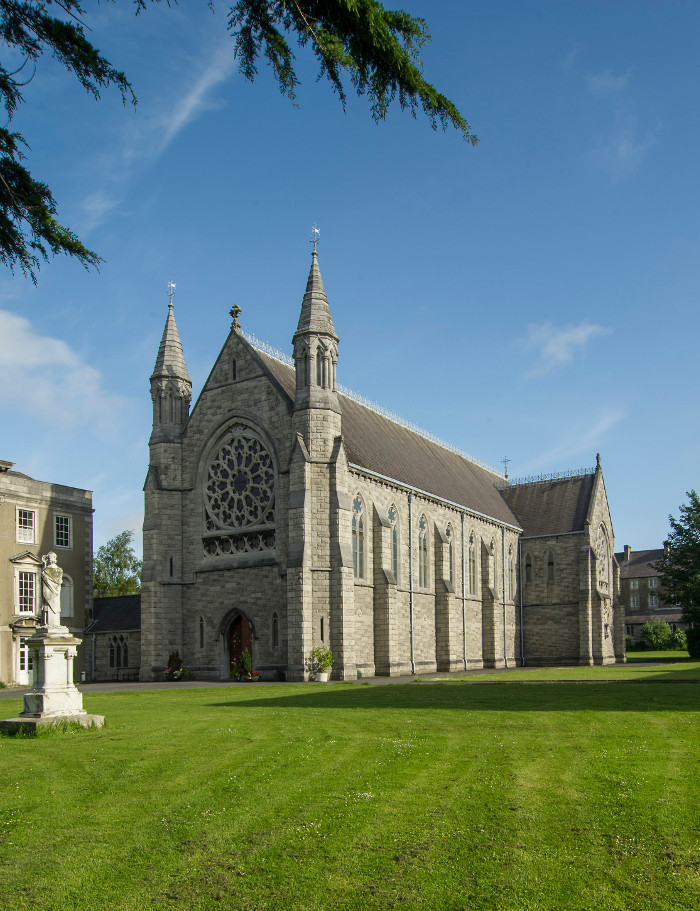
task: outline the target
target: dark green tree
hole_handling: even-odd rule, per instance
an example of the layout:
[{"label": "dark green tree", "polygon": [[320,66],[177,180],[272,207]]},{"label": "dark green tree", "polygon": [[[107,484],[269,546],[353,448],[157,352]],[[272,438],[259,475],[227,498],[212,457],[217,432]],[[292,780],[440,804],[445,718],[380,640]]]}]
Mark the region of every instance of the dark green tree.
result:
[{"label": "dark green tree", "polygon": [[[431,39],[425,22],[402,11],[390,11],[374,0],[239,0],[230,8],[227,23],[244,76],[252,81],[256,75],[258,58],[262,55],[271,66],[282,92],[294,102],[298,83],[291,44],[311,47],[320,64],[319,78],[328,78],[344,107],[347,99],[342,76],[348,77],[358,95],[368,95],[374,120],[383,120],[393,99],[413,113],[422,108],[433,128],[453,126],[473,145],[478,141],[455,105],[424,79],[420,52]],[[65,66],[96,99],[104,87],[115,86],[124,101],[137,102],[126,75],[114,68],[85,37],[82,0],[0,0],[0,39],[19,66],[0,65],[0,103],[5,107],[8,124],[23,98],[21,90],[31,79],[39,59],[47,52]],[[96,266],[101,259],[56,219],[56,203],[47,185],[34,179],[22,163],[27,142],[5,126],[0,129],[0,261],[12,270],[18,268],[35,282],[41,262],[60,252],[77,258],[85,267]],[[137,13],[162,0],[134,0]]]},{"label": "dark green tree", "polygon": [[95,597],[105,597],[139,593],[142,561],[137,559],[131,544],[134,532],[126,529],[99,548],[94,558],[93,573],[93,585]]},{"label": "dark green tree", "polygon": [[671,531],[668,538],[668,545],[662,557],[654,566],[659,573],[664,600],[682,606],[682,621],[688,625],[687,639],[689,653],[694,657],[700,657],[700,499],[694,489],[686,493],[690,502],[686,505],[681,505],[679,519],[669,516]]}]

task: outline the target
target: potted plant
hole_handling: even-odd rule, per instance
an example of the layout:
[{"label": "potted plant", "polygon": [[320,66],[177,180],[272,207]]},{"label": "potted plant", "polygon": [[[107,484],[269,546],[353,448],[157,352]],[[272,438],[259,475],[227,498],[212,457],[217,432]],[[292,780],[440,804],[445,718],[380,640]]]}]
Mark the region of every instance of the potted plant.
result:
[{"label": "potted plant", "polygon": [[318,646],[312,651],[311,658],[311,671],[315,676],[316,682],[328,682],[330,668],[333,666],[334,660],[331,650],[322,646]]},{"label": "potted plant", "polygon": [[239,665],[241,670],[241,674],[247,679],[252,679],[252,658],[250,652],[247,648],[244,648],[239,659]]}]

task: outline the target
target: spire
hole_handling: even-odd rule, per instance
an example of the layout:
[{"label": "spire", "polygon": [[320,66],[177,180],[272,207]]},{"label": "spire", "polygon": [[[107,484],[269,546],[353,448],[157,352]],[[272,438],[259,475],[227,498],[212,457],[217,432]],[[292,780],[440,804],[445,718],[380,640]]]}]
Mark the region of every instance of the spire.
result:
[{"label": "spire", "polygon": [[174,317],[172,298],[168,307],[168,313],[154,369],[151,379],[159,377],[170,377],[191,383],[186,366],[182,347]]},{"label": "spire", "polygon": [[334,341],[338,341],[333,324],[320,270],[318,264],[318,256],[315,249],[312,253],[312,261],[305,293],[303,298],[300,316],[296,332],[293,338],[293,343],[299,334],[310,333],[330,336]]}]

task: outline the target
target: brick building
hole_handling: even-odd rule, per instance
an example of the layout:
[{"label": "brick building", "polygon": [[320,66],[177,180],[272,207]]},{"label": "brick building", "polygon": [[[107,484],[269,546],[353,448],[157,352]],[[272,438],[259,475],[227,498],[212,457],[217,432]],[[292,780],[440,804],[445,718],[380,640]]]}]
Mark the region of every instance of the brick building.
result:
[{"label": "brick building", "polygon": [[612,528],[601,467],[574,476],[512,485],[498,473],[349,393],[337,385],[338,340],[314,251],[290,359],[271,352],[241,331],[237,318],[190,415],[191,386],[171,304],[151,381],[153,424],[145,488],[144,553],[141,605],[141,679],[158,677],[175,648],[199,678],[223,679],[245,645],[262,677],[306,679],[309,654],[319,644],[332,648],[336,678],[442,671],[532,663],[601,664],[624,660],[624,628],[620,610]]},{"label": "brick building", "polygon": [[664,555],[664,549],[633,551],[627,544],[621,553],[615,555],[620,568],[620,599],[624,608],[626,632],[634,641],[641,641],[641,627],[648,622],[659,621],[668,623],[673,631],[687,628],[681,621],[682,609],[663,600],[658,574],[653,565]]},{"label": "brick building", "polygon": [[[69,628],[73,635],[81,638],[92,604],[92,495],[90,491],[39,481],[12,470],[14,463],[0,460],[0,681],[7,684],[26,685],[32,682],[32,657],[25,643],[41,622],[41,590],[42,556],[53,550],[63,571],[61,598],[61,623]],[[82,665],[81,650],[73,664],[77,676]]]}]

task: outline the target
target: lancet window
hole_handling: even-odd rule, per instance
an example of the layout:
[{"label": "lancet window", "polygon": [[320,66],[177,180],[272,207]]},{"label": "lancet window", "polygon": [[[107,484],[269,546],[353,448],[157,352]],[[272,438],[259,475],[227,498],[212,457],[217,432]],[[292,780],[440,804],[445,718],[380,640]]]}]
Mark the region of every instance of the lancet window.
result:
[{"label": "lancet window", "polygon": [[364,506],[361,496],[357,495],[353,502],[352,531],[352,539],[353,569],[355,578],[361,579],[365,579],[365,529]]},{"label": "lancet window", "polygon": [[554,556],[551,551],[547,553],[547,582],[553,582],[555,577],[554,573],[555,569],[554,560]]},{"label": "lancet window", "polygon": [[473,532],[472,532],[469,539],[468,556],[468,567],[469,589],[470,595],[474,595],[477,593],[476,570],[476,546]]},{"label": "lancet window", "polygon": [[398,518],[396,508],[392,505],[388,512],[388,518],[391,525],[391,566],[395,581],[398,583],[399,579],[398,539]]},{"label": "lancet window", "polygon": [[513,548],[510,544],[508,554],[508,576],[509,598],[512,600],[515,596],[515,572]]},{"label": "lancet window", "polygon": [[529,553],[525,555],[524,576],[524,581],[527,583],[531,583],[533,580],[533,564],[531,555]]},{"label": "lancet window", "polygon": [[423,514],[419,521],[418,552],[419,587],[427,588],[429,583],[428,564],[428,522]]},{"label": "lancet window", "polygon": [[448,577],[450,582],[454,583],[454,549],[453,530],[451,525],[448,525],[446,529],[446,536],[448,543]]}]

